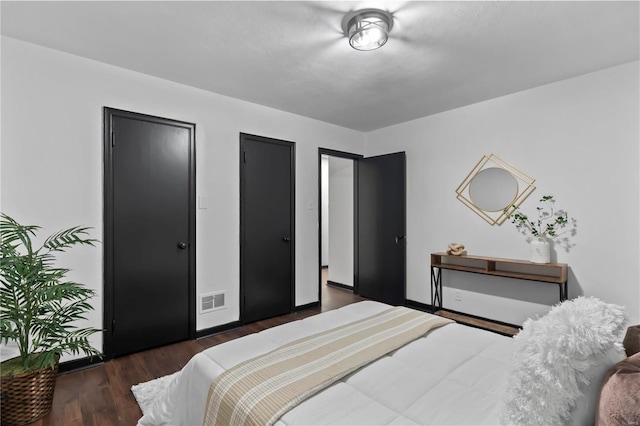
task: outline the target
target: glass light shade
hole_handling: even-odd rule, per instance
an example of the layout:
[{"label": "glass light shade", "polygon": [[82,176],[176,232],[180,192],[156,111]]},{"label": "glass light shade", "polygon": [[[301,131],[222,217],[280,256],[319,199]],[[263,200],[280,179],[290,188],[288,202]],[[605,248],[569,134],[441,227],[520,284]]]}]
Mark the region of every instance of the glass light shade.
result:
[{"label": "glass light shade", "polygon": [[366,51],[379,48],[387,42],[388,38],[388,23],[377,18],[364,18],[363,20],[354,22],[349,28],[349,40],[350,44],[354,49]]},{"label": "glass light shade", "polygon": [[377,49],[384,45],[388,39],[388,35],[392,28],[393,24],[393,17],[391,13],[376,9],[363,9],[347,13],[344,18],[342,24],[343,32],[349,39],[350,45],[355,49],[364,51]]}]

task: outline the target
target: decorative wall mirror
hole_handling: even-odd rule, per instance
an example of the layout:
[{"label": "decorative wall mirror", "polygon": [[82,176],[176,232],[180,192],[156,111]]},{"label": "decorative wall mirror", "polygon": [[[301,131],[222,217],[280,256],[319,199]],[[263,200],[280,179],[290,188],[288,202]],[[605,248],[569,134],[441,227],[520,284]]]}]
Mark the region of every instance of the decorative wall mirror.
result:
[{"label": "decorative wall mirror", "polygon": [[514,210],[535,190],[534,179],[512,165],[493,154],[489,155],[484,155],[456,190],[457,198],[463,203],[491,225],[501,225]]}]

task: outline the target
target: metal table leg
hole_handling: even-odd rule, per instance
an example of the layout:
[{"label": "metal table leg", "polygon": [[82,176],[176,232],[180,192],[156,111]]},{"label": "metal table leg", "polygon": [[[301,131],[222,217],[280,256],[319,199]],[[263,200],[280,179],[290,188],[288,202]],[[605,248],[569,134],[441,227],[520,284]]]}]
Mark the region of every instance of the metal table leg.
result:
[{"label": "metal table leg", "polygon": [[434,311],[436,307],[442,309],[442,284],[441,269],[436,267],[431,266],[431,300]]}]

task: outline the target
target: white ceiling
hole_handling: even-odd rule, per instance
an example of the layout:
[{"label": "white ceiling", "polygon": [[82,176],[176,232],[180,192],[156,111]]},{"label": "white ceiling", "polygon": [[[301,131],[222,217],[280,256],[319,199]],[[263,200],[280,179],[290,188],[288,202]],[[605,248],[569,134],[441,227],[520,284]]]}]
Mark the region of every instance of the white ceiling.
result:
[{"label": "white ceiling", "polygon": [[[292,2],[260,1],[139,1],[69,1],[1,1],[1,34],[8,36],[247,101],[362,131],[369,131],[639,59],[639,5],[638,1],[496,2],[425,2],[421,1],[351,2],[300,1]],[[393,13],[394,25],[388,43],[378,51],[362,52],[350,48],[340,26],[346,12],[375,6]]]}]

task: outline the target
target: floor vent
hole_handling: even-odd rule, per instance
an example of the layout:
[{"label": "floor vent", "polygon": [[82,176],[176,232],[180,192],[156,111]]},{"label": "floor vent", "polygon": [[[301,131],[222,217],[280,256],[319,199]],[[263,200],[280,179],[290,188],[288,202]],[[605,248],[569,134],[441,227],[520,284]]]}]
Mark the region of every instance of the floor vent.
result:
[{"label": "floor vent", "polygon": [[226,308],[225,301],[225,296],[226,292],[218,292],[214,293],[201,294],[200,298],[200,314],[206,313],[212,311]]}]

